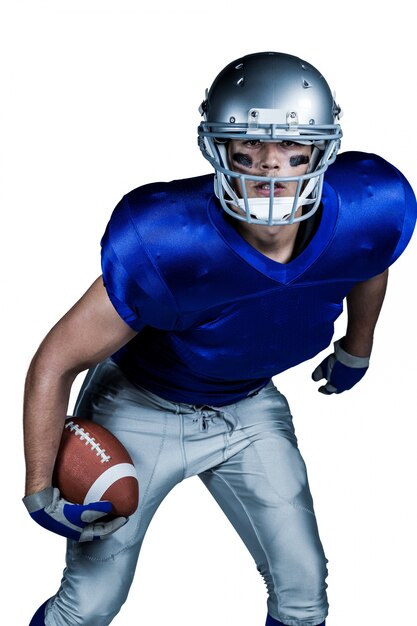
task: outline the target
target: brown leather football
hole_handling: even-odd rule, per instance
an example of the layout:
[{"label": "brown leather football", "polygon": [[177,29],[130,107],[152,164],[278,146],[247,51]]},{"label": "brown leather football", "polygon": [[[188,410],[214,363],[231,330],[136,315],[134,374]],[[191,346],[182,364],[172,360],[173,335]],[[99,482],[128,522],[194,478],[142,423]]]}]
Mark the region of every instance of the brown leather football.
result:
[{"label": "brown leather football", "polygon": [[129,453],[115,435],[102,426],[92,421],[75,417],[68,417],[65,422],[62,438],[55,465],[53,479],[53,485],[59,488],[62,496],[70,502],[78,504],[86,504],[102,500],[110,501],[113,506],[112,515],[121,516],[128,516],[133,514],[137,508],[139,496],[139,486],[136,471]]}]

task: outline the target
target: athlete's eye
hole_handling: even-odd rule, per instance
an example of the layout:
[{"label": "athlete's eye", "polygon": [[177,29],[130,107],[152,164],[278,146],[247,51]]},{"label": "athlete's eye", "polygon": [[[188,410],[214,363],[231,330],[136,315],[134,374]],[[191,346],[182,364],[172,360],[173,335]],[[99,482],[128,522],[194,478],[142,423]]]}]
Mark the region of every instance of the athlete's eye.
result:
[{"label": "athlete's eye", "polygon": [[281,142],[281,145],[285,147],[292,147],[296,145],[298,145],[294,142],[289,140],[286,140]]},{"label": "athlete's eye", "polygon": [[261,145],[261,141],[259,140],[248,140],[244,142],[244,144],[250,147],[257,147]]}]

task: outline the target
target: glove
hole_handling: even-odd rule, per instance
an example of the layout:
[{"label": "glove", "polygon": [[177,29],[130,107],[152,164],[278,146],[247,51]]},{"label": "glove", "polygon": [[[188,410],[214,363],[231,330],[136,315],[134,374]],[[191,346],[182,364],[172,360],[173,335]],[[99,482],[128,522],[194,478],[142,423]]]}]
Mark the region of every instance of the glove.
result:
[{"label": "glove", "polygon": [[340,345],[342,340],[339,340],[334,343],[334,353],[326,357],[318,367],[314,371],[311,378],[316,382],[324,378],[328,382],[317,390],[326,395],[341,393],[352,388],[365,374],[369,366],[369,357],[359,357],[351,355],[344,350]]},{"label": "glove", "polygon": [[52,487],[47,487],[46,489],[23,498],[23,502],[32,518],[43,527],[55,533],[76,541],[82,542],[101,539],[106,537],[117,530],[127,522],[127,518],[119,517],[100,523],[92,523],[112,512],[112,503],[105,501],[96,502],[85,505],[72,504],[61,497],[59,489]]}]

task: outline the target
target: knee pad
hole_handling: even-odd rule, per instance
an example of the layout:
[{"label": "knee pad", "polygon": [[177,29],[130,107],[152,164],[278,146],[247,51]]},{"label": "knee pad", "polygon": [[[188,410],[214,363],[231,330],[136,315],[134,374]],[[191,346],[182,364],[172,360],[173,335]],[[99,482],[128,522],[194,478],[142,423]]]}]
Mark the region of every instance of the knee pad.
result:
[{"label": "knee pad", "polygon": [[40,606],[33,616],[29,626],[45,626],[44,618],[45,614],[45,610],[48,600],[47,600]]}]

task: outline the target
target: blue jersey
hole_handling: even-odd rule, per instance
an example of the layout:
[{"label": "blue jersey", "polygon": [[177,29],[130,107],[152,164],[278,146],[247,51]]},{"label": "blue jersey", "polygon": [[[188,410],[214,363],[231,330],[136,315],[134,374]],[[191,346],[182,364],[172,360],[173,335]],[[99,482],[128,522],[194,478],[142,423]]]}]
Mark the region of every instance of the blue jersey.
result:
[{"label": "blue jersey", "polygon": [[332,341],[335,321],[343,309],[343,300],[355,284],[383,272],[402,253],[412,234],[416,217],[416,201],[411,188],[401,173],[379,156],[350,152],[340,155],[326,173],[322,201],[322,216],[312,239],[298,255],[286,264],[278,263],[260,253],[242,238],[222,209],[213,192],[213,175],[139,187],[125,196],[114,211],[102,241],[102,263],[104,282],[111,301],[121,316],[139,334],[112,357],[131,381],[169,400],[200,405],[223,405],[237,401],[268,382],[271,377],[314,356]]}]

